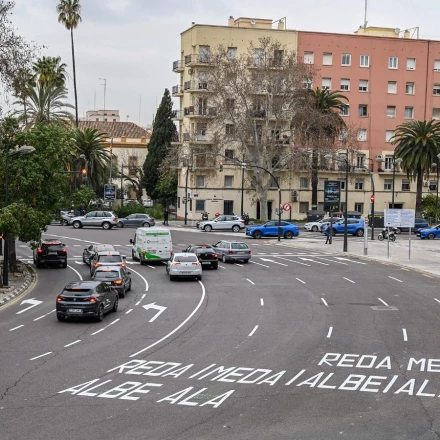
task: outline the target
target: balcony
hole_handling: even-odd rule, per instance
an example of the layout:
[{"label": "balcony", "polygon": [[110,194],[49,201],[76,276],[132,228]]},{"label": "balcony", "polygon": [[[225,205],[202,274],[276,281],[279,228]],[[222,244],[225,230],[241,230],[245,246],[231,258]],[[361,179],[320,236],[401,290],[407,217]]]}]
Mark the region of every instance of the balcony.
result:
[{"label": "balcony", "polygon": [[217,112],[216,108],[212,107],[203,106],[199,106],[195,105],[197,106],[192,106],[184,108],[184,116],[191,118],[211,118],[217,116]]},{"label": "balcony", "polygon": [[184,65],[187,67],[205,66],[209,66],[212,65],[211,60],[211,58],[209,54],[205,54],[199,55],[193,54],[191,55],[186,55],[184,59]]},{"label": "balcony", "polygon": [[172,87],[172,96],[183,96],[184,90],[182,86],[181,85],[177,85]]},{"label": "balcony", "polygon": [[199,80],[197,81],[186,81],[184,84],[184,91],[193,92],[208,92],[212,91],[209,86],[209,82],[205,81],[201,81]]},{"label": "balcony", "polygon": [[216,160],[210,155],[206,155],[203,154],[195,156],[195,168],[216,168],[217,166]]},{"label": "balcony", "polygon": [[262,119],[266,118],[266,115],[267,113],[265,109],[253,109],[248,111],[248,116],[252,118],[258,119]]},{"label": "balcony", "polygon": [[177,120],[182,120],[184,116],[184,111],[180,110],[172,110],[171,118]]},{"label": "balcony", "polygon": [[173,69],[172,67],[173,72],[183,72],[184,70],[184,65],[182,61],[180,60],[178,60],[173,62]]},{"label": "balcony", "polygon": [[212,133],[205,130],[200,130],[190,135],[188,132],[187,134],[190,139],[189,142],[190,144],[203,145],[211,145],[215,144],[217,140],[216,135],[215,133]]}]

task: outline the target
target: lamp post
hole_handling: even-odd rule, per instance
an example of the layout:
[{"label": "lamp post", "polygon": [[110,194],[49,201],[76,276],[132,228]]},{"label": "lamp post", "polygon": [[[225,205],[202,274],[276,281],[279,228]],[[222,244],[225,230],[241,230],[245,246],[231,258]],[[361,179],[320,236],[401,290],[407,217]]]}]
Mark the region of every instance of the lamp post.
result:
[{"label": "lamp post", "polygon": [[241,180],[241,214],[243,218],[244,212],[244,176],[246,167],[246,163],[244,161],[244,157],[243,160],[241,164],[242,173]]},{"label": "lamp post", "polygon": [[[6,157],[5,170],[5,197],[4,208],[8,207],[9,199],[9,157],[11,157],[20,154],[28,154],[34,152],[35,148],[32,146],[23,146],[18,149],[10,151],[7,150],[5,157]],[[8,288],[9,282],[9,247],[8,242],[7,231],[3,231],[4,245],[4,255],[3,278],[3,286]]]},{"label": "lamp post", "polygon": [[401,163],[403,159],[399,158],[395,158],[395,156],[393,156],[393,169],[392,188],[392,209],[394,209],[395,190],[395,175],[396,165]]}]

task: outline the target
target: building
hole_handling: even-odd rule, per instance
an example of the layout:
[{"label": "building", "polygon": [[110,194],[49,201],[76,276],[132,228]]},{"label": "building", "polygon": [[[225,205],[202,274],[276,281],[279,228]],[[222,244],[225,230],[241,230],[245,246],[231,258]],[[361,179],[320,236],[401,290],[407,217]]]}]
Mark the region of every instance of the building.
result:
[{"label": "building", "polygon": [[105,109],[107,110],[90,110],[86,112],[86,117],[81,120],[85,121],[108,122],[120,122],[120,119],[119,110],[109,110]]},{"label": "building", "polygon": [[[237,53],[246,52],[250,41],[257,42],[261,36],[270,36],[296,51],[298,58],[317,67],[317,76],[306,86],[339,90],[349,98],[349,103],[340,113],[357,131],[357,138],[361,146],[350,173],[348,210],[368,214],[372,189],[370,179],[364,167],[373,173],[376,196],[376,211],[383,211],[391,206],[394,181],[395,208],[414,208],[416,186],[397,166],[393,173],[393,147],[390,141],[398,124],[414,119],[440,119],[440,41],[423,40],[412,38],[410,32],[397,29],[362,27],[352,35],[287,30],[283,21],[242,18],[234,19],[230,17],[227,27],[195,24],[181,34],[181,48],[180,59],[173,62],[173,71],[179,75],[179,84],[173,87],[173,96],[179,98],[180,104],[174,115],[181,137],[179,144],[183,150],[188,147],[191,132],[201,133],[200,143],[209,143],[209,120],[202,120],[195,109],[201,103],[209,108],[209,88],[200,79],[200,71],[209,68],[209,54],[212,47],[222,44]],[[189,218],[198,218],[202,211],[226,213],[240,211],[241,193],[241,169],[232,169],[219,175],[217,180],[207,184],[203,166],[198,167],[197,163],[190,168],[183,167],[179,176],[178,201],[178,215],[183,216],[186,207],[182,204],[187,180],[190,199],[187,209]],[[306,173],[298,173],[281,179],[283,201],[292,204],[290,215],[294,218],[302,218],[311,207],[310,180]],[[244,211],[249,213],[251,218],[259,218],[259,205],[252,193],[252,189],[246,184]],[[345,182],[342,166],[333,170],[319,172],[321,190],[326,179],[338,179]],[[274,217],[279,195],[275,189],[268,192],[269,218]],[[425,180],[425,192],[436,191],[437,179],[431,177],[431,181]],[[319,192],[318,209],[323,207],[323,191]]]}]

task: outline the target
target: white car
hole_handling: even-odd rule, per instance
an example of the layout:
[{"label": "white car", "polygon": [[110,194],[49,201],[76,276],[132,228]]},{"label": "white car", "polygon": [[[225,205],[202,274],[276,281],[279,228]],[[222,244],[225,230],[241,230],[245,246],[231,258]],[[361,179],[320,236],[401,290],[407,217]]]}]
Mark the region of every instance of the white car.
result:
[{"label": "white car", "polygon": [[246,228],[244,221],[241,217],[233,215],[222,215],[213,220],[200,222],[198,226],[200,230],[202,230],[206,232],[210,232],[212,230],[231,230],[234,232],[239,232]]},{"label": "white car", "polygon": [[[304,225],[305,230],[316,232],[321,231],[323,225],[330,223],[331,217],[327,217],[315,222],[309,222]],[[333,223],[334,223],[342,219],[343,218],[333,217]]]},{"label": "white car", "polygon": [[193,278],[197,280],[202,280],[202,266],[197,257],[196,254],[190,253],[174,253],[169,260],[166,267],[166,272],[169,276],[170,281],[174,280],[174,279],[179,277],[188,278],[188,277]]}]

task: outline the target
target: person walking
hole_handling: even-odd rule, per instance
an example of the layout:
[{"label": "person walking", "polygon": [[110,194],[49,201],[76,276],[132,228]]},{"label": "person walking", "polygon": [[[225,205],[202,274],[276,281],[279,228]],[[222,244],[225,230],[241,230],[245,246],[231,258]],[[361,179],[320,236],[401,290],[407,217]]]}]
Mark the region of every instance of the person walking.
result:
[{"label": "person walking", "polygon": [[165,209],[164,212],[164,225],[169,225],[168,221],[169,215],[169,213],[167,209]]},{"label": "person walking", "polygon": [[331,241],[332,229],[330,225],[330,223],[328,223],[327,226],[326,231],[325,229],[326,240],[325,244],[331,244]]}]

